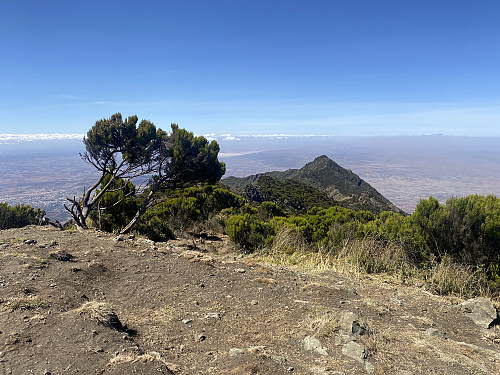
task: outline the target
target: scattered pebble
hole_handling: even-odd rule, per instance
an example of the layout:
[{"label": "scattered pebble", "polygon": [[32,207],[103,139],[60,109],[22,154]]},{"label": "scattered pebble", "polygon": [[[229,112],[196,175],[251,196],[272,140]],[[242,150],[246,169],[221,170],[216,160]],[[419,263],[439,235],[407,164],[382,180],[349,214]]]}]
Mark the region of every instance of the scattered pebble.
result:
[{"label": "scattered pebble", "polygon": [[238,348],[231,348],[229,351],[229,356],[232,357],[239,355],[241,355],[245,353],[246,352],[242,349]]},{"label": "scattered pebble", "polygon": [[206,336],[204,335],[200,335],[198,336],[197,336],[196,340],[197,342],[201,342],[205,340],[206,340]]}]

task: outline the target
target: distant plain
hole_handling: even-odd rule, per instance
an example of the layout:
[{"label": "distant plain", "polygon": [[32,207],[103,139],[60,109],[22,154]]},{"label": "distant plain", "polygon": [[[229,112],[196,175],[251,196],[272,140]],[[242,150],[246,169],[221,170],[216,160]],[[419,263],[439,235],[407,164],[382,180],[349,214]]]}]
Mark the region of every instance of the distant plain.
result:
[{"label": "distant plain", "polygon": [[[500,150],[498,137],[455,137],[435,135],[431,136],[377,137],[241,137],[237,140],[217,139],[221,147],[219,159],[227,164],[226,176],[241,177],[256,173],[301,167],[323,153],[345,168],[349,168],[404,211],[411,213],[420,199],[433,196],[443,202],[452,196],[462,196],[472,194],[492,194],[500,196]],[[80,195],[85,187],[94,182],[97,175],[96,171],[80,159],[79,153],[84,151],[81,140],[51,140],[0,144],[0,201],[12,204],[24,203],[45,209],[49,217],[64,221],[69,218],[62,206],[67,196]]]}]

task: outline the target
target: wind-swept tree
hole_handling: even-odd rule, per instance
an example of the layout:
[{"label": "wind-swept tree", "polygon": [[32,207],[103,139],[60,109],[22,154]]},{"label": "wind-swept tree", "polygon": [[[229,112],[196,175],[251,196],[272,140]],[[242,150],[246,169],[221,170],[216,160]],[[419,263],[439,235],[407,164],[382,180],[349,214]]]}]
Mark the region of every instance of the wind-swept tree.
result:
[{"label": "wind-swept tree", "polygon": [[[102,201],[102,195],[128,185],[116,182],[120,180],[127,181],[140,176],[150,175],[145,187],[145,197],[131,221],[123,228],[122,233],[129,231],[136,223],[152,202],[154,195],[168,184],[182,185],[186,183],[207,182],[215,182],[225,173],[225,164],[218,161],[219,146],[214,140],[210,143],[203,137],[198,137],[172,123],[170,135],[157,127],[152,123],[143,119],[137,127],[137,116],[132,116],[123,121],[121,114],[117,113],[110,118],[97,121],[84,138],[86,152],[81,155],[82,159],[93,166],[100,172],[100,176],[92,186],[84,191],[82,197],[67,198],[72,206],[64,206],[70,213],[78,229],[87,229],[86,221],[91,211]],[[123,198],[128,198],[130,194],[122,194]],[[131,195],[137,191],[131,190]]]},{"label": "wind-swept tree", "polygon": [[193,184],[202,182],[212,184],[219,180],[225,172],[225,164],[218,161],[219,144],[215,141],[209,143],[203,136],[196,136],[191,132],[179,128],[176,124],[171,124],[171,133],[160,143],[154,174],[149,183],[149,190],[145,198],[134,217],[127,226],[122,229],[121,233],[125,233],[129,231],[150,205],[156,192],[166,187],[175,187],[187,184]]}]

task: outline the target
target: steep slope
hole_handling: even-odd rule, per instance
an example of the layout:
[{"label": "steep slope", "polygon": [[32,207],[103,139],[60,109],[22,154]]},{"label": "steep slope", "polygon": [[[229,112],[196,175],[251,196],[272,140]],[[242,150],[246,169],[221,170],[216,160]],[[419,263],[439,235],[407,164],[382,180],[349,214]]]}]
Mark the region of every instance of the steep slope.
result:
[{"label": "steep slope", "polygon": [[298,213],[307,211],[314,207],[320,207],[325,208],[333,206],[337,204],[335,200],[331,198],[324,192],[320,191],[313,187],[299,181],[288,179],[281,181],[269,176],[260,176],[256,183],[247,185],[242,191],[243,195],[254,201],[261,203],[265,201],[274,202],[287,211]]},{"label": "steep slope", "polygon": [[317,158],[300,169],[291,169],[281,172],[277,171],[258,174],[242,178],[229,177],[222,180],[222,183],[229,187],[242,192],[249,185],[257,185],[257,183],[262,176],[268,176],[280,181],[291,180],[300,182],[327,194],[328,197],[342,203],[343,206],[355,209],[365,209],[377,213],[384,211],[392,211],[404,214],[404,212],[398,208],[387,199],[374,188],[353,172],[342,167],[324,155]]}]

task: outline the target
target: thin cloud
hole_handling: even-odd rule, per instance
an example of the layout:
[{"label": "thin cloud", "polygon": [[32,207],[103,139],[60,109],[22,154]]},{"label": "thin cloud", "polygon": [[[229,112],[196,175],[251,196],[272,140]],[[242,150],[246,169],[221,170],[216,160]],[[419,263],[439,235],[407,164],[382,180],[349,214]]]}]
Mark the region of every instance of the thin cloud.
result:
[{"label": "thin cloud", "polygon": [[0,134],[0,142],[4,143],[11,143],[28,142],[37,141],[60,140],[64,140],[79,139],[81,140],[84,136],[84,134],[62,134],[58,133],[54,134],[47,134],[41,133],[39,134]]}]

